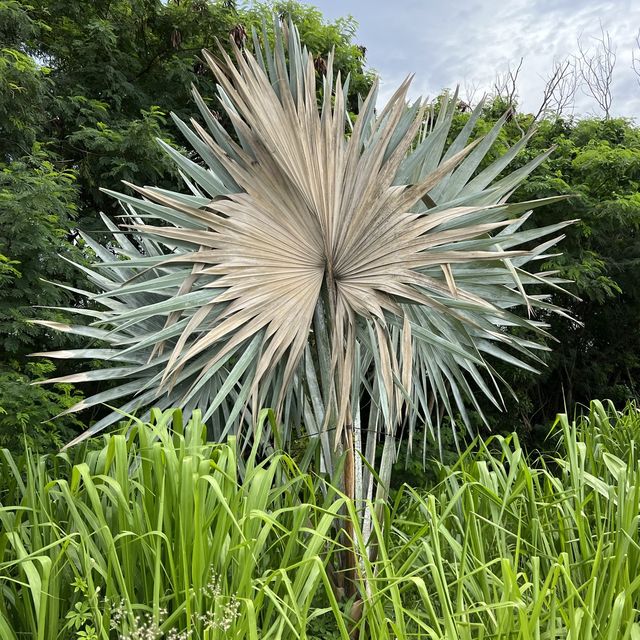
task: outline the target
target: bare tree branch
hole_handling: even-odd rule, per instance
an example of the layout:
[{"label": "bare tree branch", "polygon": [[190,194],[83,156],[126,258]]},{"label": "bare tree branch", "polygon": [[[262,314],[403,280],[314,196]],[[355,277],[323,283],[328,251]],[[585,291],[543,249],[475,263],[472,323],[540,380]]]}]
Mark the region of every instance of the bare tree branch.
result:
[{"label": "bare tree branch", "polygon": [[635,43],[636,47],[632,51],[632,67],[634,71],[637,76],[637,81],[640,86],[640,29],[639,29],[635,39]]},{"label": "bare tree branch", "polygon": [[600,27],[601,33],[600,37],[595,37],[596,45],[594,51],[585,48],[579,36],[578,41],[580,74],[584,83],[583,90],[595,100],[604,113],[605,119],[609,119],[611,115],[613,73],[616,61],[616,50],[609,33],[601,24]]},{"label": "bare tree branch", "polygon": [[463,97],[463,101],[471,108],[475,107],[476,101],[476,96],[479,90],[480,84],[476,81],[468,81],[466,78],[464,81]]},{"label": "bare tree branch", "polygon": [[520,125],[516,117],[516,106],[518,95],[518,77],[523,64],[522,56],[517,66],[513,70],[510,64],[504,74],[497,73],[494,82],[494,96],[504,101],[507,106],[507,119],[513,118],[515,125],[524,138],[525,132]]},{"label": "bare tree branch", "polygon": [[500,98],[506,102],[509,107],[514,108],[518,96],[517,87],[518,77],[523,64],[522,56],[516,68],[512,70],[511,64],[503,74],[497,73],[494,82],[494,92],[495,96]]},{"label": "bare tree branch", "polygon": [[550,74],[547,78],[543,92],[543,97],[538,111],[534,117],[534,122],[546,115],[560,116],[568,112],[573,112],[575,97],[581,79],[575,57],[569,57],[563,60],[554,60]]}]

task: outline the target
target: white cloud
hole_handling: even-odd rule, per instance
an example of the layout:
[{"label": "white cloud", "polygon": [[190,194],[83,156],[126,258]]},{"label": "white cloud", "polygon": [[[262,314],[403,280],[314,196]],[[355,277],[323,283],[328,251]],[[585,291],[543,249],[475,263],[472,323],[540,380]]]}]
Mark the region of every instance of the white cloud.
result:
[{"label": "white cloud", "polygon": [[[640,86],[631,67],[631,52],[640,23],[640,4],[622,0],[599,2],[588,0],[523,0],[437,3],[430,1],[408,0],[392,3],[381,0],[352,0],[345,2],[334,0],[316,0],[316,4],[328,18],[351,13],[359,23],[358,38],[367,48],[368,63],[381,74],[381,97],[387,97],[402,79],[411,73],[416,73],[411,95],[435,96],[445,87],[474,82],[484,89],[490,89],[497,72],[503,72],[524,58],[519,80],[519,91],[523,108],[534,111],[540,102],[544,81],[551,68],[553,61],[577,53],[577,40],[580,35],[587,46],[599,34],[600,24],[609,31],[617,49],[617,63],[615,68],[613,110],[618,115],[640,118]],[[577,111],[584,114],[597,111],[593,100],[581,93],[577,97]]]}]

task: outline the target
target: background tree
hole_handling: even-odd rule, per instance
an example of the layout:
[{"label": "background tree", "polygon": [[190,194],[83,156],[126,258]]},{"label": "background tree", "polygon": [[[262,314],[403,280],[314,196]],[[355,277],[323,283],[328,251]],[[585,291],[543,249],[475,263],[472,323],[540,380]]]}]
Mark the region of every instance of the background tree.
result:
[{"label": "background tree", "polygon": [[549,371],[532,387],[531,403],[538,411],[532,411],[526,423],[549,419],[550,415],[567,407],[571,412],[576,402],[586,404],[592,397],[610,398],[619,404],[639,396],[635,381],[640,373],[639,268],[640,247],[638,240],[640,217],[640,130],[628,120],[607,118],[576,121],[549,121],[542,124],[532,142],[534,148],[552,141],[558,147],[547,165],[524,186],[522,197],[555,193],[572,194],[565,204],[555,204],[544,215],[562,216],[570,206],[581,221],[567,233],[566,251],[563,257],[550,260],[548,267],[557,269],[576,282],[572,290],[581,299],[565,301],[571,313],[582,326],[565,318],[552,320],[559,342],[549,363]]},{"label": "background tree", "polygon": [[[35,0],[28,11],[33,19],[45,22],[47,27],[28,42],[29,52],[49,67],[55,92],[48,107],[49,118],[47,134],[60,159],[77,172],[80,193],[79,224],[84,230],[96,230],[99,210],[111,215],[118,214],[118,206],[101,192],[100,188],[120,188],[122,180],[171,188],[177,187],[180,181],[166,155],[156,143],[156,137],[164,137],[170,144],[183,145],[183,139],[176,126],[163,115],[170,112],[187,121],[198,113],[191,94],[191,86],[195,85],[203,96],[214,95],[214,80],[202,61],[200,53],[203,48],[215,48],[216,39],[227,44],[231,31],[240,26],[247,34],[273,11],[289,15],[300,28],[303,40],[319,58],[326,55],[335,46],[337,68],[353,77],[352,101],[357,101],[357,91],[365,92],[371,81],[365,72],[362,54],[352,41],[355,31],[354,21],[344,19],[327,24],[318,10],[292,2],[256,4],[251,10],[235,9],[235,3],[206,0],[159,1],[101,0],[89,3],[79,0]],[[222,113],[214,99],[213,110]]]},{"label": "background tree", "polygon": [[[0,282],[0,410],[6,412],[0,422],[0,443],[21,450],[21,429],[43,436],[38,445],[46,446],[52,423],[40,424],[65,409],[78,393],[67,385],[48,391],[29,383],[52,371],[52,364],[35,365],[27,354],[71,345],[70,338],[27,323],[34,314],[32,305],[75,307],[81,304],[75,292],[58,288],[49,283],[55,281],[83,289],[89,285],[58,254],[82,263],[94,258],[77,231],[103,233],[100,211],[113,218],[123,212],[99,187],[128,190],[121,181],[175,188],[182,182],[173,164],[157,143],[158,136],[176,148],[183,143],[182,135],[165,113],[172,111],[187,120],[198,113],[190,92],[193,83],[206,95],[214,94],[214,81],[198,53],[205,47],[215,47],[216,39],[228,44],[230,31],[241,25],[249,34],[272,9],[270,4],[255,5],[251,10],[236,9],[233,3],[209,1],[113,0],[35,0],[28,4],[11,0],[0,0]],[[355,109],[358,91],[366,93],[372,78],[365,70],[363,52],[353,42],[355,23],[345,18],[328,24],[317,10],[290,2],[275,4],[275,11],[291,13],[317,59],[323,59],[335,46],[337,67],[352,77],[350,104]],[[62,318],[56,310],[38,311],[38,315],[53,321]],[[78,423],[67,418],[55,421],[62,428],[77,428]],[[222,112],[215,102],[210,105],[214,112]],[[63,364],[57,374],[67,373]]]},{"label": "background tree", "polygon": [[[640,375],[640,245],[638,236],[640,221],[640,129],[631,120],[610,118],[584,119],[549,117],[539,121],[526,148],[515,161],[523,165],[542,150],[555,145],[554,153],[522,185],[512,197],[523,200],[562,194],[569,198],[544,208],[537,219],[540,224],[551,224],[571,216],[580,220],[577,224],[567,229],[561,257],[549,257],[544,269],[555,270],[574,284],[566,286],[574,297],[554,293],[554,300],[566,309],[571,317],[547,315],[538,316],[551,324],[550,331],[559,341],[547,343],[552,350],[544,357],[546,364],[538,377],[506,367],[502,372],[514,386],[519,402],[507,396],[507,412],[492,414],[490,421],[496,429],[511,430],[517,425],[530,436],[531,446],[542,446],[547,424],[558,412],[579,410],[593,398],[610,398],[621,407],[629,398],[638,398],[637,381]],[[518,112],[505,126],[492,151],[495,155],[521,138],[521,130],[531,129],[535,115]],[[477,128],[484,132],[494,123],[503,107],[502,101],[498,98],[487,102]],[[458,128],[468,121],[469,113],[458,112]]]},{"label": "background tree", "polygon": [[517,65],[513,67],[509,65],[506,71],[502,73],[497,73],[493,85],[493,94],[494,98],[499,99],[508,108],[515,108],[518,100],[518,79],[525,59],[521,57]]},{"label": "background tree", "polygon": [[576,58],[568,57],[562,60],[554,60],[551,70],[546,80],[540,105],[534,116],[534,122],[545,117],[558,118],[564,116],[571,116],[574,110],[576,93],[580,83],[580,76]]},{"label": "background tree", "polygon": [[53,285],[51,280],[77,285],[81,278],[60,256],[82,261],[80,250],[70,242],[78,201],[75,173],[57,164],[56,157],[43,142],[43,131],[50,116],[47,111],[52,88],[49,71],[36,63],[27,51],[25,43],[42,33],[46,26],[30,17],[18,2],[1,0],[0,5],[0,188],[0,445],[20,449],[23,431],[36,448],[52,442],[62,443],[79,423],[70,417],[51,423],[51,418],[81,397],[68,385],[58,385],[51,390],[30,386],[29,381],[54,373],[51,362],[29,362],[26,354],[46,344],[65,344],[66,338],[49,336],[40,328],[27,322],[36,316],[55,320],[63,315],[54,309],[33,309],[34,304],[50,307],[68,306],[74,297],[69,292]]},{"label": "background tree", "polygon": [[579,62],[579,67],[585,93],[593,98],[603,113],[605,119],[611,118],[613,76],[616,63],[616,49],[609,32],[600,24],[600,36],[594,38],[596,45],[592,48],[587,48],[581,38],[578,38]]}]

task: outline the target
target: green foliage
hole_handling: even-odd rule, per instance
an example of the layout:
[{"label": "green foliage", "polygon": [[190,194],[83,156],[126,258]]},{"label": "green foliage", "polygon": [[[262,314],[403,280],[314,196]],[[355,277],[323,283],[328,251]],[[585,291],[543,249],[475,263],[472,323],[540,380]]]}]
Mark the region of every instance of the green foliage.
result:
[{"label": "green foliage", "polygon": [[[275,452],[260,461],[256,450],[242,454],[234,438],[226,444],[207,444],[199,417],[183,426],[179,411],[154,412],[152,424],[131,421],[127,430],[104,437],[102,448],[17,460],[0,451],[0,635],[5,640],[29,637],[47,640],[87,637],[171,638],[171,630],[205,640],[228,638],[335,640],[355,637],[385,640],[431,639],[458,640],[531,638],[587,640],[632,640],[638,636],[640,537],[637,520],[640,507],[640,411],[632,404],[623,412],[594,401],[588,417],[572,423],[560,415],[550,434],[554,453],[528,460],[516,434],[477,442],[456,464],[437,466],[438,477],[428,492],[403,487],[392,506],[374,508],[372,538],[376,559],[368,557],[357,506],[329,486],[304,473],[285,455]],[[335,565],[349,548],[360,556],[354,577],[357,596],[344,602]],[[261,413],[260,432],[272,415]]]},{"label": "green foliage", "polygon": [[[0,455],[0,504],[0,629],[7,640],[26,633],[44,640],[73,637],[72,633],[93,629],[102,637],[168,637],[170,630],[191,631],[193,637],[208,640],[225,637],[266,638],[294,638],[310,618],[333,617],[340,620],[338,606],[329,585],[323,549],[334,547],[328,532],[339,522],[338,513],[345,501],[322,495],[312,478],[300,472],[289,458],[278,453],[261,462],[256,458],[257,447],[243,458],[234,438],[226,444],[208,444],[203,438],[206,431],[197,415],[185,426],[178,411],[156,412],[152,424],[133,422],[129,431],[108,437],[101,449],[24,460],[19,468],[8,454]],[[219,630],[226,613],[230,633]],[[262,429],[268,413],[262,412],[258,430]],[[143,630],[156,630],[158,635],[144,636]],[[238,606],[237,615],[229,615],[229,608]]]},{"label": "green foliage", "polygon": [[72,385],[60,383],[49,389],[31,384],[52,374],[55,370],[53,363],[47,360],[22,364],[14,359],[0,365],[0,447],[8,449],[17,455],[24,451],[24,445],[34,452],[45,452],[62,447],[82,425],[73,415],[55,418],[60,413],[82,399],[81,394]]},{"label": "green foliage", "polygon": [[[54,282],[73,284],[79,281],[78,273],[63,258],[83,261],[81,251],[69,241],[76,205],[76,192],[73,172],[58,169],[45,154],[36,149],[32,155],[0,166],[0,253],[3,257],[0,273],[12,283],[0,289],[0,352],[5,358],[24,354],[35,347],[42,338],[42,330],[25,322],[30,318],[42,316],[43,311],[32,308],[35,303],[44,307],[67,306],[72,299],[71,293],[55,286]],[[62,314],[54,311],[44,311],[49,319],[59,319]],[[51,336],[48,340],[56,341],[57,337]]]},{"label": "green foliage", "polygon": [[[609,397],[620,407],[640,393],[636,381],[640,373],[640,235],[640,129],[633,121],[621,119],[549,119],[535,123],[536,131],[516,160],[516,164],[523,165],[544,149],[555,147],[549,159],[537,168],[512,197],[517,200],[564,195],[568,199],[548,205],[530,224],[550,224],[568,218],[578,219],[578,223],[567,229],[562,256],[549,255],[543,266],[544,270],[558,270],[560,276],[573,282],[566,287],[573,296],[554,293],[553,301],[566,309],[571,318],[543,313],[535,317],[550,324],[550,332],[557,340],[547,342],[552,352],[542,355],[545,363],[539,376],[518,372],[507,366],[499,369],[514,389],[520,401],[506,396],[506,412],[492,412],[489,422],[493,430],[508,432],[517,427],[532,446],[538,446],[547,424],[557,412],[578,410],[593,397]],[[516,113],[506,124],[496,146],[515,144],[533,124],[531,115]],[[486,130],[500,116],[502,104],[489,101],[477,128]],[[469,113],[458,113],[458,129],[469,119]]]},{"label": "green foliage", "polygon": [[264,20],[268,25],[273,19],[273,13],[291,19],[298,29],[302,43],[308,48],[314,58],[326,61],[330,52],[334,49],[334,69],[340,72],[343,78],[350,75],[349,93],[347,103],[350,112],[355,114],[358,110],[358,97],[364,98],[370,90],[374,80],[374,73],[365,69],[366,48],[353,42],[356,36],[357,22],[351,17],[338,18],[333,22],[326,22],[320,11],[313,5],[300,3],[295,0],[286,0],[282,1],[253,3],[247,13],[247,23],[259,30]]},{"label": "green foliage", "polygon": [[[174,145],[179,132],[164,114],[172,110],[187,120],[196,113],[190,94],[192,82],[209,94],[214,90],[213,78],[201,60],[201,48],[216,48],[216,38],[227,44],[231,27],[256,24],[267,9],[236,9],[232,3],[201,0],[174,2],[114,0],[36,0],[26,3],[13,0],[0,0],[0,394],[5,405],[13,407],[20,398],[29,398],[35,407],[28,427],[40,435],[49,428],[40,425],[67,407],[67,392],[29,387],[35,370],[27,362],[27,353],[74,346],[67,336],[27,323],[35,315],[31,305],[82,307],[73,291],[53,288],[52,281],[84,289],[88,286],[59,256],[84,264],[93,257],[78,237],[77,230],[102,232],[101,210],[114,217],[123,211],[101,193],[100,188],[122,189],[121,180],[170,187],[177,187],[179,176],[156,142],[159,137]],[[352,44],[353,22],[343,21],[326,25],[319,13],[290,2],[286,9],[295,13],[320,54],[336,44],[342,72],[352,72],[354,91],[368,88],[362,55]],[[11,409],[0,425],[0,439],[18,447],[22,431]],[[60,321],[59,311],[39,309],[37,317]],[[54,433],[50,446],[56,446],[59,438]],[[60,375],[68,373],[64,366],[56,372]]]},{"label": "green foliage", "polygon": [[549,370],[526,391],[535,398],[540,412],[538,419],[543,421],[565,405],[571,409],[576,402],[586,403],[590,397],[610,397],[620,404],[639,395],[634,381],[640,373],[640,290],[639,285],[640,227],[640,131],[637,126],[623,119],[570,122],[544,122],[531,143],[536,147],[557,142],[558,149],[547,165],[525,185],[522,197],[527,198],[534,194],[571,193],[572,197],[563,204],[559,203],[545,213],[553,219],[567,215],[570,207],[581,222],[567,233],[566,250],[562,258],[551,258],[546,267],[550,269],[559,269],[561,275],[574,279],[576,285],[571,289],[580,299],[566,299],[566,308],[582,327],[566,319],[551,319],[552,329],[559,342],[549,362]]},{"label": "green foliage", "polygon": [[588,416],[574,423],[559,415],[550,434],[557,451],[551,456],[536,456],[529,461],[516,435],[491,438],[472,447],[454,466],[440,466],[440,481],[426,494],[410,488],[398,498],[400,539],[405,541],[403,570],[412,575],[429,575],[441,623],[436,637],[469,639],[478,637],[603,639],[634,638],[640,631],[637,615],[640,599],[640,584],[635,569],[640,559],[638,513],[640,506],[640,415],[635,404],[618,413],[612,405],[592,402]]},{"label": "green foliage", "polygon": [[[33,0],[25,10],[29,20],[43,25],[36,35],[26,39],[27,50],[48,65],[52,85],[51,96],[47,105],[48,123],[44,131],[53,152],[79,171],[80,207],[83,229],[95,229],[98,210],[115,216],[120,210],[98,188],[120,189],[120,179],[166,187],[178,186],[177,176],[160,152],[155,140],[163,113],[172,112],[186,120],[198,114],[191,96],[192,83],[205,95],[214,95],[215,83],[201,56],[202,48],[217,49],[216,40],[228,44],[230,30],[241,24],[247,32],[272,10],[267,3],[250,9],[236,8],[233,3],[211,0],[185,0],[174,2],[116,0],[89,2],[82,0]],[[345,19],[327,25],[318,11],[294,2],[276,4],[277,10],[292,14],[304,29],[304,36],[313,43],[313,49],[324,55],[335,45],[337,49],[337,66],[344,73],[351,72],[353,80],[352,103],[357,103],[357,92],[366,93],[372,80],[363,70],[364,63],[361,51],[352,43],[354,23]],[[162,135],[170,140],[182,140],[177,129],[169,122]]]},{"label": "green foliage", "polygon": [[40,32],[38,24],[30,18],[21,3],[13,0],[0,0],[0,163],[29,154],[46,117],[45,110],[47,94],[50,88],[47,68],[38,65],[25,50],[24,43]]},{"label": "green foliage", "polygon": [[[139,118],[111,124],[99,120],[91,125],[83,125],[69,136],[68,143],[84,151],[88,162],[81,162],[78,168],[78,180],[93,193],[98,193],[101,188],[105,188],[109,185],[120,185],[123,181],[131,182],[140,178],[142,173],[148,181],[163,182],[168,178],[179,176],[174,166],[156,142],[160,138],[170,141],[163,134],[163,127],[168,123],[164,113],[157,107],[151,106],[149,110],[141,110]],[[82,225],[83,231],[100,224],[85,218]],[[109,119],[105,108],[105,120]]]},{"label": "green foliage", "polygon": [[67,385],[59,385],[49,390],[31,386],[32,381],[55,371],[52,363],[27,363],[27,354],[47,346],[65,344],[69,341],[27,322],[36,315],[53,320],[61,319],[61,312],[54,309],[33,309],[35,304],[46,307],[73,306],[73,293],[54,286],[53,281],[77,286],[82,280],[61,257],[84,262],[80,248],[71,242],[78,201],[75,170],[62,164],[50,149],[45,131],[50,117],[49,109],[54,88],[49,68],[43,66],[31,56],[26,43],[42,35],[47,27],[28,13],[24,3],[2,0],[0,4],[0,404],[0,405],[0,442],[14,451],[21,451],[24,437],[35,450],[50,449],[60,445],[79,424],[72,418],[66,418],[53,425],[50,420],[77,399],[79,394]]}]

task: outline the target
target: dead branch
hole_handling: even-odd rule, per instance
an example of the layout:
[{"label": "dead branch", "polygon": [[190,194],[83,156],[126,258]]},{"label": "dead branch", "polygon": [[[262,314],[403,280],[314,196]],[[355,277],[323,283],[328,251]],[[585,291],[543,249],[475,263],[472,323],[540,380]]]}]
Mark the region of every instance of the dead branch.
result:
[{"label": "dead branch", "polygon": [[560,116],[568,112],[573,112],[575,97],[580,82],[580,75],[575,57],[569,57],[563,60],[554,60],[550,74],[547,78],[543,92],[543,96],[540,107],[534,117],[534,122],[546,115]]},{"label": "dead branch", "polygon": [[635,39],[635,47],[632,51],[632,68],[635,73],[637,77],[636,80],[640,86],[640,29],[639,29]]},{"label": "dead branch", "polygon": [[593,51],[584,47],[581,37],[578,38],[579,60],[580,75],[583,82],[583,91],[594,99],[599,107],[604,113],[605,119],[609,119],[611,114],[613,74],[616,62],[616,50],[609,33],[601,24],[600,29],[601,33],[600,37],[594,37],[596,45]]},{"label": "dead branch", "polygon": [[514,108],[518,96],[517,87],[518,77],[523,64],[523,59],[521,56],[519,63],[515,69],[512,69],[510,64],[503,74],[497,73],[494,82],[494,92],[495,96],[501,98],[509,107]]},{"label": "dead branch", "polygon": [[463,101],[472,109],[476,104],[476,97],[480,86],[478,82],[474,81],[469,81],[465,78],[464,82],[463,97]]}]

